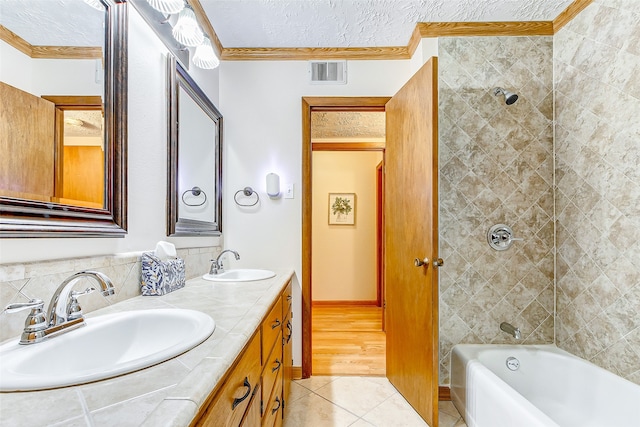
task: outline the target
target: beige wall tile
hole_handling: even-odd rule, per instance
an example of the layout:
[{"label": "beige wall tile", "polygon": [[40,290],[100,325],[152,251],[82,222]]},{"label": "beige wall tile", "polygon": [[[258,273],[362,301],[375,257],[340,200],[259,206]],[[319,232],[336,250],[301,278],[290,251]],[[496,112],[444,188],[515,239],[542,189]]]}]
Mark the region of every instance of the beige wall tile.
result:
[{"label": "beige wall tile", "polygon": [[[439,145],[445,154],[440,156],[440,250],[447,255],[447,265],[440,277],[441,298],[440,317],[441,383],[448,383],[449,353],[454,344],[465,342],[511,342],[512,338],[499,330],[500,321],[508,321],[521,328],[528,343],[553,343],[553,319],[549,310],[549,287],[552,283],[553,249],[553,139],[550,130],[552,105],[552,39],[548,37],[472,37],[466,38],[441,38],[439,48]],[[505,223],[513,227],[516,234],[526,240],[516,243],[509,251],[497,253],[486,244],[486,232],[495,223]],[[519,94],[519,100],[511,106],[505,105],[504,100],[493,95],[496,85]],[[543,305],[536,298],[546,291]]]},{"label": "beige wall tile", "polygon": [[589,6],[554,37],[555,99],[556,129],[556,197],[558,261],[557,274],[558,293],[556,326],[558,346],[640,384],[640,344],[636,338],[640,331],[640,273],[638,241],[640,237],[640,126],[637,119],[640,113],[640,85],[637,73],[640,66],[640,53],[637,49],[640,32],[640,17],[637,13],[638,1],[598,0]]}]

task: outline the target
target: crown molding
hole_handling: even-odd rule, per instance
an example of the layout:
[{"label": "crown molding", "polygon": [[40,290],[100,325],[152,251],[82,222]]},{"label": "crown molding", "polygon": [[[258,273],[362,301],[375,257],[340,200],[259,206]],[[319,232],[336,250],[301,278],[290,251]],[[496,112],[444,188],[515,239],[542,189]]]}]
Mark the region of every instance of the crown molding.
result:
[{"label": "crown molding", "polygon": [[556,33],[572,20],[582,11],[594,1],[592,0],[574,0],[567,8],[554,19],[553,24],[554,34]]},{"label": "crown molding", "polygon": [[199,0],[188,0],[209,36],[221,60],[238,61],[273,60],[308,60],[315,59],[378,60],[397,60],[410,59],[419,45],[422,38],[437,37],[509,36],[552,36],[594,1],[592,0],[575,0],[552,21],[522,21],[486,22],[421,22],[416,24],[407,46],[385,47],[311,48],[227,48],[223,47],[204,10]]},{"label": "crown molding", "polygon": [[56,46],[32,45],[21,37],[0,24],[0,39],[26,55],[32,58],[61,59],[99,59],[103,57],[101,47]]}]

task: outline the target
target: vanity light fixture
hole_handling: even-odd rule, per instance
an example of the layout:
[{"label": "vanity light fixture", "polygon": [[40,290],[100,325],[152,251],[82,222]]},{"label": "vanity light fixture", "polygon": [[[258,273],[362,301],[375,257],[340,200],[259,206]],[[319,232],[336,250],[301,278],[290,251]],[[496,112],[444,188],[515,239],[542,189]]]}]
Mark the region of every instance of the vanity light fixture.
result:
[{"label": "vanity light fixture", "polygon": [[267,193],[270,198],[275,198],[279,196],[280,192],[280,179],[278,174],[274,173],[269,173],[266,177]]},{"label": "vanity light fixture", "polygon": [[210,40],[208,36],[205,35],[202,44],[196,47],[194,55],[192,59],[193,64],[198,67],[204,69],[214,69],[219,66],[220,62],[216,55]]},{"label": "vanity light fixture", "polygon": [[172,31],[173,37],[180,43],[189,47],[194,47],[203,43],[204,39],[204,34],[198,24],[194,11],[190,6],[186,5],[180,13],[177,21]]},{"label": "vanity light fixture", "polygon": [[167,14],[175,14],[180,12],[184,9],[185,5],[184,0],[146,0],[149,5],[154,9],[162,13]]}]

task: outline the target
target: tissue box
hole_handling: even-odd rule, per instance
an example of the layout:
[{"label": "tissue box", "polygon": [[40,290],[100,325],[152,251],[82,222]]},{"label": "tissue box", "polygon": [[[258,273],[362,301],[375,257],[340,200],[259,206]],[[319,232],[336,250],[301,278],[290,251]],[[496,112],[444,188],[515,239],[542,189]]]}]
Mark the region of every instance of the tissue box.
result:
[{"label": "tissue box", "polygon": [[142,267],[141,290],[143,296],[156,296],[163,295],[185,286],[185,264],[183,259],[177,258],[164,261],[157,257],[151,253],[143,253],[141,259]]}]

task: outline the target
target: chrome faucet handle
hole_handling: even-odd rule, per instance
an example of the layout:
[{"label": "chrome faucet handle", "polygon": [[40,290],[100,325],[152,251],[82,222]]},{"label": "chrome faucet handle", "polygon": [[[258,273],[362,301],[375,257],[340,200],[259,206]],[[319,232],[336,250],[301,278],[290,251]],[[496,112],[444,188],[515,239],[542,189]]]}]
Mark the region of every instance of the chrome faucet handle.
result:
[{"label": "chrome faucet handle", "polygon": [[44,305],[44,301],[37,299],[33,299],[26,303],[15,303],[9,305],[3,310],[8,313],[13,313],[27,309],[31,309],[31,311],[25,320],[23,331],[21,335],[20,344],[30,344],[41,341],[45,338],[46,334],[45,332],[48,327],[48,323],[43,309]]},{"label": "chrome faucet handle", "polygon": [[82,309],[77,299],[78,295],[79,296],[87,295],[97,290],[93,287],[89,287],[83,291],[72,291],[70,295],[70,301],[67,314],[67,319],[68,321],[84,317],[83,316]]},{"label": "chrome faucet handle", "polygon": [[218,264],[218,260],[216,259],[211,259],[212,264],[210,268],[209,274],[214,274],[212,275],[218,274],[218,270],[221,269],[220,265]]},{"label": "chrome faucet handle", "polygon": [[14,303],[7,305],[3,311],[9,313],[13,313],[21,311],[27,309],[37,310],[38,308],[42,309],[44,306],[44,301],[39,299],[32,299],[28,302],[24,303]]}]

